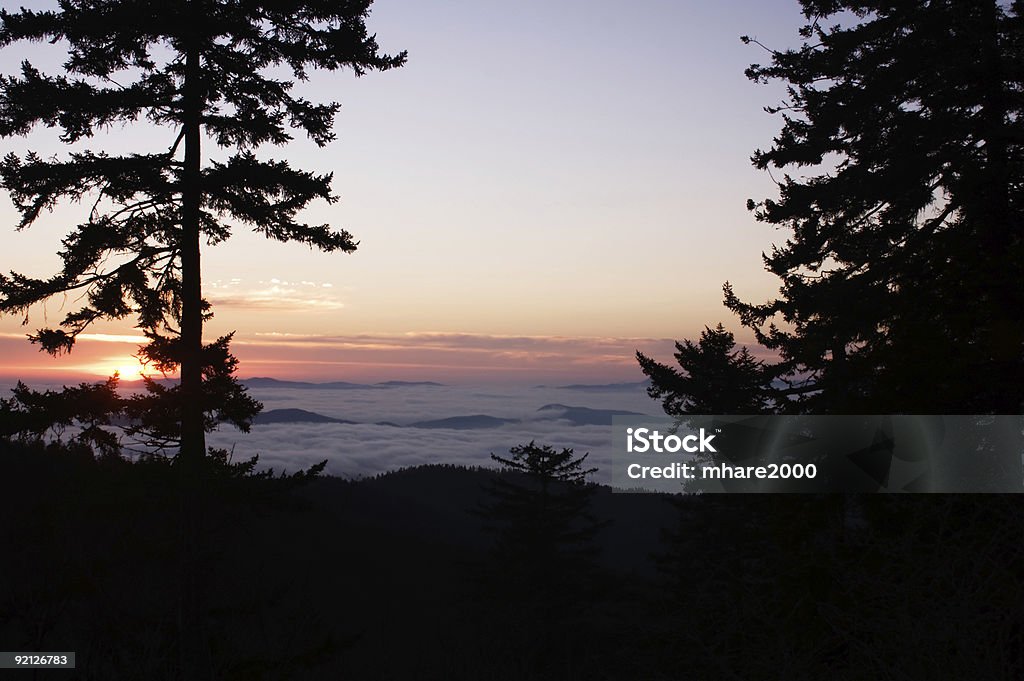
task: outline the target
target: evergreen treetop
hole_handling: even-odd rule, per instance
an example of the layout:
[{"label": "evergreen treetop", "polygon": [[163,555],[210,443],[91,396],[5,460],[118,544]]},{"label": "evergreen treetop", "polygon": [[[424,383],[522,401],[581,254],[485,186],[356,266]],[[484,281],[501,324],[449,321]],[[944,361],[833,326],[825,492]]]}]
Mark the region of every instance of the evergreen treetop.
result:
[{"label": "evergreen treetop", "polygon": [[753,357],[745,346],[737,350],[734,335],[720,323],[713,329],[706,326],[697,344],[687,340],[676,344],[675,357],[681,370],[660,363],[637,351],[637,359],[644,373],[652,381],[647,391],[652,398],[661,400],[665,413],[671,416],[694,415],[757,414],[770,410],[778,394],[770,386],[771,374],[769,368]]},{"label": "evergreen treetop", "polygon": [[604,525],[593,517],[588,509],[596,488],[586,481],[597,469],[584,467],[587,454],[576,456],[572,448],[557,449],[532,442],[512,447],[508,458],[491,453],[491,459],[503,466],[505,475],[494,480],[489,491],[491,501],[480,510],[495,538],[494,556],[506,572],[519,572],[518,578],[532,588],[562,588],[582,577],[577,572],[587,569],[594,549],[592,540]]}]

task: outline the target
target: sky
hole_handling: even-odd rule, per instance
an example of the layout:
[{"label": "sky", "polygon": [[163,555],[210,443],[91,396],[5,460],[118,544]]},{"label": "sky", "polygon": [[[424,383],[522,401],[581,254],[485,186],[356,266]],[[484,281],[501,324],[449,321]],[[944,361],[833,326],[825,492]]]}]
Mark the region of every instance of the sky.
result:
[{"label": "sky", "polygon": [[[338,203],[311,205],[303,217],[348,230],[361,242],[355,254],[325,254],[265,239],[239,228],[228,242],[203,251],[204,292],[215,308],[206,339],[234,330],[240,375],[315,380],[435,380],[458,383],[600,382],[643,378],[632,355],[636,349],[669,361],[673,339],[696,338],[703,327],[722,321],[746,344],[754,341],[722,305],[722,283],[731,281],[741,298],[759,302],[775,294],[779,280],[764,271],[761,254],[788,236],[753,220],[745,201],[775,195],[772,179],[749,165],[752,152],[769,146],[782,121],[762,111],[785,97],[781,85],[757,85],[744,78],[745,67],[769,58],[760,47],[740,43],[743,34],[776,48],[796,47],[802,18],[795,0],[706,2],[672,1],[470,1],[376,0],[368,23],[385,52],[409,51],[407,66],[354,79],[350,74],[318,74],[298,91],[312,99],[341,101],[335,142],[322,149],[303,139],[266,153],[312,171],[333,172]],[[68,356],[51,360],[24,340],[25,333],[58,321],[74,301],[54,300],[23,318],[0,317],[0,376],[101,378],[116,369],[130,377],[139,334],[129,323],[97,325]],[[43,276],[58,271],[57,249],[67,226],[84,215],[84,206],[63,206],[28,230],[14,232],[16,214],[6,197],[0,197],[0,270]],[[169,129],[117,129],[93,143],[111,151],[168,147],[175,136]],[[58,47],[43,44],[0,49],[0,72],[11,73],[24,57],[52,73],[63,56]],[[66,154],[52,130],[40,129],[26,139],[3,139],[4,151]]]}]

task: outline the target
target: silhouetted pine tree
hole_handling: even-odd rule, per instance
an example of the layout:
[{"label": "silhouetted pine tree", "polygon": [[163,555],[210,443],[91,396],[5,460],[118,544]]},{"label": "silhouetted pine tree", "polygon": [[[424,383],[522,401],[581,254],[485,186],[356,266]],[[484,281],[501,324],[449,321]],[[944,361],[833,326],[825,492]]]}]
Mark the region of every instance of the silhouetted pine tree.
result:
[{"label": "silhouetted pine tree", "polygon": [[[0,137],[28,135],[36,126],[59,128],[61,141],[76,148],[64,159],[8,154],[0,164],[0,177],[21,215],[17,229],[28,227],[60,202],[86,202],[91,207],[83,222],[72,227],[59,252],[64,267],[52,277],[39,279],[15,273],[0,276],[0,313],[27,313],[32,305],[69,292],[82,297],[83,305],[65,316],[57,329],[42,328],[29,338],[52,355],[71,351],[77,336],[96,320],[135,317],[150,341],[141,354],[160,369],[181,368],[181,386],[163,389],[150,384],[150,401],[144,404],[158,439],[176,439],[182,461],[198,461],[205,455],[205,433],[222,419],[246,428],[259,406],[233,378],[234,359],[228,350],[230,335],[204,345],[201,328],[212,313],[200,286],[200,245],[224,242],[235,225],[245,225],[273,240],[301,242],[325,251],[352,252],[357,246],[349,232],[301,222],[296,214],[314,199],[334,202],[330,174],[320,175],[256,155],[257,147],[288,144],[295,129],[322,146],[330,142],[337,103],[316,104],[291,92],[294,81],[306,79],[310,70],[352,69],[356,74],[400,66],[406,55],[382,55],[364,23],[371,1],[238,2],[229,0],[112,1],[68,0],[52,11],[0,11],[0,48],[24,41],[48,41],[68,48],[63,75],[46,75],[25,60],[20,75],[0,79]],[[149,139],[164,141],[156,148],[120,154],[86,147],[95,132],[132,123],[150,126]],[[229,152],[223,160],[204,162],[203,140]]]},{"label": "silhouetted pine tree", "polygon": [[491,454],[491,458],[503,466],[504,476],[494,480],[489,490],[490,500],[480,511],[493,538],[492,561],[500,573],[497,588],[516,599],[534,600],[553,606],[564,606],[584,593],[590,579],[597,550],[593,540],[605,523],[596,520],[589,511],[590,502],[596,488],[585,480],[596,468],[583,468],[587,455],[575,456],[573,449],[556,449],[531,443],[512,447],[509,458]]},{"label": "silhouetted pine tree", "polygon": [[780,371],[803,397],[784,404],[788,409],[814,413],[1018,413],[1024,400],[1024,308],[1021,184],[1024,180],[1024,42],[1023,3],[976,0],[893,3],[800,0],[808,23],[800,31],[805,43],[797,49],[770,52],[770,65],[749,67],[746,75],[755,82],[786,82],[787,101],[766,111],[783,116],[783,127],[770,149],[756,152],[751,160],[758,169],[785,169],[794,174],[777,175],[779,198],[747,203],[759,221],[790,230],[793,235],[764,258],[768,270],[782,278],[780,297],[763,304],[743,303],[726,283],[725,304],[756,332],[759,342],[781,354]]},{"label": "silhouetted pine tree", "polygon": [[745,346],[737,350],[734,335],[719,324],[715,328],[705,327],[697,345],[688,340],[676,344],[675,357],[682,371],[660,363],[637,351],[637,358],[644,373],[652,381],[647,391],[652,398],[661,400],[664,411],[670,416],[729,414],[760,414],[769,409],[777,395],[770,385],[771,374],[762,362],[755,360]]}]

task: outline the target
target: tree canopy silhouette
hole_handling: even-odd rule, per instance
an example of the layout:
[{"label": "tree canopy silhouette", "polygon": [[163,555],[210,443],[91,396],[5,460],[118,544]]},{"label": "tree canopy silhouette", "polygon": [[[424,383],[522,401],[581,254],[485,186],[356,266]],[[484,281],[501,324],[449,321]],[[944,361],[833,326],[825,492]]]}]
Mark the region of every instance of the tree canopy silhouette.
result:
[{"label": "tree canopy silhouette", "polygon": [[587,588],[596,550],[595,537],[606,524],[596,519],[590,512],[590,502],[596,490],[586,479],[598,469],[584,467],[587,454],[578,457],[571,448],[557,450],[547,445],[531,443],[512,447],[508,456],[491,455],[492,460],[501,465],[506,476],[494,479],[489,490],[489,501],[479,511],[494,539],[492,558],[499,571],[499,589],[516,600],[533,599],[548,608],[570,601]]},{"label": "tree canopy silhouette", "polygon": [[[230,335],[204,345],[202,327],[213,311],[203,296],[200,275],[201,245],[226,241],[234,227],[243,225],[278,241],[297,241],[324,251],[353,252],[358,242],[346,231],[300,221],[299,212],[313,200],[335,201],[330,175],[305,171],[255,153],[262,145],[286,145],[297,130],[321,147],[330,142],[338,102],[314,103],[295,93],[292,86],[315,70],[351,69],[356,74],[402,66],[407,54],[383,55],[364,24],[372,0],[339,3],[326,0],[297,0],[293,2],[65,0],[53,11],[0,11],[0,47],[8,48],[19,41],[46,41],[68,48],[63,75],[46,75],[25,60],[18,75],[0,79],[0,137],[23,136],[39,126],[59,129],[61,142],[77,147],[64,159],[8,154],[0,164],[0,177],[21,215],[17,229],[28,227],[61,202],[89,202],[88,214],[62,241],[62,270],[47,279],[15,273],[0,276],[0,313],[27,313],[34,304],[65,293],[83,294],[81,307],[67,314],[56,329],[43,327],[29,338],[52,355],[72,351],[76,337],[97,320],[134,317],[149,340],[141,355],[161,370],[181,368],[180,386],[169,388],[150,383],[150,412],[166,417],[155,428],[159,437],[176,436],[182,460],[195,460],[205,455],[205,433],[223,419],[245,428],[260,407],[233,378],[235,362],[228,349]],[[121,154],[85,148],[95,133],[118,126],[150,125],[152,140],[166,134],[157,148]],[[205,160],[204,144],[228,150],[224,160]]]},{"label": "tree canopy silhouette", "polygon": [[787,85],[787,101],[765,110],[782,117],[783,127],[769,149],[756,152],[751,159],[758,169],[787,171],[776,178],[780,196],[747,204],[759,221],[789,230],[792,236],[763,257],[768,270],[783,279],[779,297],[758,305],[742,301],[727,282],[724,302],[780,359],[774,370],[790,384],[790,399],[779,402],[783,410],[816,413],[1019,413],[1024,397],[1024,309],[1021,184],[1024,179],[1024,101],[1018,96],[1024,83],[1024,6],[992,0],[898,3],[801,0],[806,19],[800,48],[770,52],[770,64],[750,66],[746,75],[755,82],[781,81]]},{"label": "tree canopy silhouette", "polygon": [[676,344],[675,357],[682,371],[660,363],[637,351],[637,358],[643,372],[652,380],[647,392],[652,398],[661,400],[664,411],[670,416],[730,414],[759,414],[771,410],[775,395],[770,386],[771,374],[763,362],[754,359],[745,346],[737,350],[734,335],[720,323],[713,329],[706,326],[697,344],[687,340]]}]

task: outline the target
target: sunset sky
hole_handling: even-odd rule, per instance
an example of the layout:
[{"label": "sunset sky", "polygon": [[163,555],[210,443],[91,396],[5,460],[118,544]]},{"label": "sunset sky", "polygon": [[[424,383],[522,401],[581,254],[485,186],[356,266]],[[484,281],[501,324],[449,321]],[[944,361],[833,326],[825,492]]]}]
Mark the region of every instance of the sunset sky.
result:
[{"label": "sunset sky", "polygon": [[[318,380],[406,380],[544,382],[598,382],[642,379],[632,355],[637,348],[668,360],[673,338],[695,337],[704,325],[724,321],[744,343],[753,340],[721,305],[723,281],[731,280],[742,298],[759,300],[772,296],[778,281],[762,269],[761,252],[787,236],[755,222],[744,202],[774,194],[772,179],[749,165],[752,151],[769,146],[781,123],[761,109],[783,99],[780,85],[756,86],[742,75],[749,63],[768,61],[761,48],[739,42],[743,33],[780,48],[795,46],[801,18],[796,0],[724,2],[560,0],[556,2],[377,0],[369,23],[385,52],[410,51],[406,67],[357,79],[348,74],[316,75],[301,91],[312,99],[342,101],[335,143],[322,150],[306,140],[263,152],[307,169],[333,172],[338,204],[312,206],[305,218],[347,229],[362,242],[355,255],[323,254],[237,230],[228,243],[204,250],[203,287],[217,314],[207,328],[207,339],[234,329],[241,375]],[[98,377],[131,364],[138,333],[128,324],[105,324],[81,339],[72,355],[53,360],[23,340],[25,333],[60,319],[73,303],[56,300],[31,313],[27,328],[15,317],[0,318],[0,377]],[[40,276],[57,271],[56,250],[69,222],[84,217],[85,206],[66,206],[27,231],[14,233],[15,211],[6,197],[0,202],[0,268]],[[173,132],[140,127],[114,131],[83,147],[121,151],[168,147]],[[56,46],[19,45],[0,51],[0,71],[10,74],[26,56],[44,71],[55,73],[64,53]],[[4,140],[5,151],[64,154],[53,130],[40,129],[31,138]]]}]

